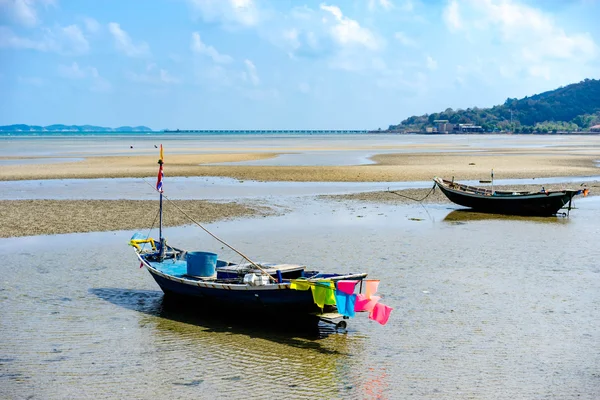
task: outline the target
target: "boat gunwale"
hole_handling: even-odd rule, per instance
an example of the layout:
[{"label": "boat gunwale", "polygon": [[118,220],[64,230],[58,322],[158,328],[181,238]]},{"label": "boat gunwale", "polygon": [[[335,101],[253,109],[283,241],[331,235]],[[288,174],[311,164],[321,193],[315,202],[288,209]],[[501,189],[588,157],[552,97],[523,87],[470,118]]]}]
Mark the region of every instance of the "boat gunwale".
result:
[{"label": "boat gunwale", "polygon": [[[522,200],[538,198],[559,197],[567,195],[575,196],[574,195],[578,190],[567,189],[558,191],[538,192],[525,192],[493,191],[450,181],[437,177],[433,179],[441,190],[445,190],[463,196],[491,199],[514,200]],[[457,185],[460,189],[450,187],[450,184]]]},{"label": "boat gunwale", "polygon": [[[291,282],[273,283],[262,285],[253,286],[248,284],[224,283],[198,280],[194,280],[178,277],[164,273],[151,265],[148,261],[144,259],[142,254],[134,250],[138,258],[141,262],[151,274],[154,274],[166,279],[190,286],[212,289],[223,290],[252,291],[279,290],[291,290]],[[341,280],[350,279],[363,279],[367,277],[368,273],[360,273],[358,274],[352,274],[337,276],[333,278],[322,278],[324,279]],[[307,281],[311,281],[309,278]]]}]

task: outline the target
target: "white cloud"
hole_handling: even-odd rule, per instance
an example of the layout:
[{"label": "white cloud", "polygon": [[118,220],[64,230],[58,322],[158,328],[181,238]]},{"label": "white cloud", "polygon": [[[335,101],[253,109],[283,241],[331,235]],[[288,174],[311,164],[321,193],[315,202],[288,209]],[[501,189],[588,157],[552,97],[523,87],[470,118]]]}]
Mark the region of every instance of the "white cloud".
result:
[{"label": "white cloud", "polygon": [[197,31],[192,34],[192,39],[191,50],[196,53],[208,56],[215,62],[224,64],[232,62],[233,58],[228,55],[221,54],[213,47],[206,44],[202,42],[200,35]]},{"label": "white cloud", "polygon": [[203,19],[208,22],[212,22],[219,21],[225,25],[250,27],[255,26],[260,22],[261,15],[260,11],[253,0],[187,0],[194,9],[198,11]]},{"label": "white cloud", "polygon": [[135,45],[127,32],[122,29],[118,23],[112,22],[108,24],[109,31],[112,35],[114,39],[115,45],[117,49],[125,54],[130,57],[141,57],[149,55],[150,52],[149,47],[146,42],[141,42]]},{"label": "white cloud", "polygon": [[170,84],[177,84],[181,82],[181,80],[171,75],[166,69],[158,68],[156,64],[152,63],[147,65],[145,72],[139,73],[129,73],[128,76],[132,81],[142,83],[159,85]]},{"label": "white cloud", "polygon": [[77,62],[74,62],[70,65],[59,65],[58,70],[60,75],[66,78],[73,79],[82,79],[89,75],[89,71],[86,71],[80,68]]},{"label": "white cloud", "polygon": [[88,17],[83,18],[83,19],[85,27],[88,32],[93,34],[99,32],[101,28],[101,26],[99,22],[93,18],[89,17]]},{"label": "white cloud", "polygon": [[109,81],[108,81],[99,74],[97,68],[90,66],[84,67],[80,67],[78,63],[74,62],[70,65],[59,65],[58,68],[59,75],[65,78],[75,80],[84,80],[90,83],[89,90],[96,92],[111,92],[112,86]]},{"label": "white cloud", "polygon": [[407,36],[402,32],[397,32],[394,34],[394,38],[403,45],[407,47],[417,47],[417,42],[411,38]]},{"label": "white cloud", "polygon": [[529,74],[534,77],[538,77],[542,78],[546,80],[550,80],[551,76],[551,71],[548,65],[533,65],[528,68],[528,70]]},{"label": "white cloud", "polygon": [[55,4],[54,0],[0,0],[0,10],[4,10],[5,14],[10,16],[14,21],[24,26],[31,27],[41,23],[36,9],[37,5],[49,6]]},{"label": "white cloud", "polygon": [[50,48],[54,46],[47,39],[37,40],[31,39],[18,36],[9,28],[0,26],[0,48],[30,49],[42,51],[50,51]]},{"label": "white cloud", "polygon": [[436,70],[438,66],[437,61],[430,56],[427,56],[426,59],[426,65],[428,69],[432,71]]},{"label": "white cloud", "polygon": [[45,28],[41,37],[35,38],[22,37],[15,34],[11,29],[4,27],[0,27],[0,48],[29,49],[45,52],[53,52],[66,55],[77,55],[89,52],[89,43],[77,25],[70,25],[65,27]]},{"label": "white cloud", "polygon": [[389,0],[369,0],[368,3],[368,9],[372,11],[378,7],[376,6],[381,6],[384,10],[389,10],[394,7],[393,3]]},{"label": "white cloud", "polygon": [[310,93],[310,91],[311,89],[309,84],[305,82],[302,82],[298,84],[298,90],[302,93],[306,94]]},{"label": "white cloud", "polygon": [[70,25],[61,29],[61,32],[64,37],[69,43],[69,47],[73,49],[76,53],[86,53],[89,49],[89,44],[87,40],[84,36],[80,28],[76,25]]},{"label": "white cloud", "polygon": [[444,20],[449,30],[456,33],[462,33],[474,45],[488,45],[494,43],[498,52],[504,52],[508,55],[502,58],[515,65],[510,68],[499,67],[503,74],[520,70],[532,76],[546,78],[561,75],[561,69],[573,60],[577,60],[578,65],[570,66],[570,71],[598,57],[598,46],[588,33],[568,33],[558,25],[551,15],[540,10],[514,0],[452,0],[444,10]]},{"label": "white cloud", "polygon": [[260,81],[259,76],[258,78],[257,70],[253,62],[247,59],[244,62],[246,69],[247,76],[251,83],[255,86],[259,85]]},{"label": "white cloud", "polygon": [[[331,14],[335,20],[334,24],[330,28],[330,33],[333,38],[339,45],[344,46],[359,45],[372,50],[378,50],[381,46],[379,41],[369,29],[363,27],[356,21],[344,16],[340,8],[336,6],[329,6],[324,3],[320,5],[321,9]],[[324,23],[328,24],[328,22],[325,18]]]},{"label": "white cloud", "polygon": [[457,0],[452,0],[444,10],[443,14],[443,18],[447,26],[452,30],[456,30],[462,28],[462,22],[459,14],[460,14],[458,2]]}]

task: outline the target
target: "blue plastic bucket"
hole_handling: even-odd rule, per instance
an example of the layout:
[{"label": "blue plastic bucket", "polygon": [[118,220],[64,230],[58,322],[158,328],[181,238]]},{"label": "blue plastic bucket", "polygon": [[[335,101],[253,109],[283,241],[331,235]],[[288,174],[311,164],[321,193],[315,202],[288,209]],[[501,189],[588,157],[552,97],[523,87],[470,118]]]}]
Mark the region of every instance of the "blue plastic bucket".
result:
[{"label": "blue plastic bucket", "polygon": [[208,252],[196,252],[187,252],[187,274],[192,276],[207,277],[213,276],[215,274],[217,259],[217,254]]}]

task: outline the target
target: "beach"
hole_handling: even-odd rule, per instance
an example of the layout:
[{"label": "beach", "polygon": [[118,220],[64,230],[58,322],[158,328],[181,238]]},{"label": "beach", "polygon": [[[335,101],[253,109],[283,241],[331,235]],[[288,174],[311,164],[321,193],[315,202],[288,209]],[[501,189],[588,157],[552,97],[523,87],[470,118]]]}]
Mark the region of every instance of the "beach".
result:
[{"label": "beach", "polygon": [[[462,179],[483,179],[489,177],[493,168],[498,178],[533,178],[563,176],[585,176],[597,174],[598,150],[582,148],[559,150],[504,149],[504,151],[476,150],[469,152],[447,152],[425,153],[416,148],[403,149],[403,153],[375,155],[369,159],[375,164],[342,166],[283,166],[261,165],[235,165],[236,162],[271,159],[285,153],[201,154],[181,154],[169,155],[165,163],[169,176],[205,176],[228,177],[244,180],[273,181],[340,182],[412,181],[429,180],[435,176],[456,177]],[[21,158],[22,164],[4,166],[0,172],[0,180],[75,179],[150,177],[156,174],[156,156],[91,156],[77,162],[60,162],[48,164],[28,164],[24,162],[35,158]],[[343,152],[344,148],[335,148],[329,151]],[[366,147],[365,152],[377,151]],[[0,159],[16,161],[5,157]],[[295,149],[299,153],[305,150]]]},{"label": "beach", "polygon": [[[394,182],[429,182],[435,176],[459,180],[489,180],[493,169],[496,180],[518,179],[529,180],[558,177],[594,177],[599,173],[600,146],[598,136],[556,137],[452,137],[444,136],[419,138],[363,135],[346,138],[330,137],[316,139],[300,138],[250,138],[226,139],[230,146],[224,146],[221,138],[202,139],[202,147],[196,138],[159,138],[166,142],[165,177],[211,177],[232,178],[242,182],[384,182],[388,189],[329,195],[322,197],[339,201],[355,200],[396,204],[408,204],[424,197],[429,189],[405,188],[400,196],[390,193],[389,188],[394,189]],[[140,178],[151,187],[157,172],[157,157],[156,138],[133,141],[135,154],[131,155],[122,137],[111,141],[76,138],[68,145],[63,139],[41,139],[37,141],[7,140],[8,155],[0,158],[0,181],[73,180],[116,178]],[[0,237],[132,229],[149,226],[153,213],[151,203],[115,198],[105,202],[91,198],[76,201],[68,198],[62,199],[13,201],[0,198],[0,225],[6,227]],[[213,202],[199,199],[185,203],[201,223],[242,216],[260,216],[264,211],[252,205]],[[449,201],[438,190],[421,201],[444,204]],[[192,223],[188,218],[165,219],[166,227]],[[595,196],[599,182],[591,178],[576,185],[586,185]],[[562,189],[570,185],[560,182],[544,185],[547,190]],[[518,189],[537,191],[542,187],[537,183]],[[79,183],[64,191],[76,195]],[[290,165],[277,165],[276,159],[291,160]],[[329,165],[326,158],[331,158],[343,165]],[[210,194],[224,190],[217,184]],[[516,188],[511,186],[497,186],[499,190]]]},{"label": "beach", "polygon": [[[180,137],[151,135],[134,137],[0,138],[5,155],[0,160],[0,230],[2,323],[0,327],[0,397],[81,398],[271,398],[521,398],[597,399],[599,324],[594,315],[600,307],[597,260],[600,256],[595,238],[600,234],[599,137],[418,136],[366,135],[303,137]],[[330,325],[301,326],[282,324],[275,318],[267,323],[241,321],[228,313],[207,313],[204,307],[171,305],[127,245],[135,232],[158,238],[157,144],[165,146],[163,235],[173,247],[217,253],[220,259],[244,262],[238,254],[196,226],[196,222],[255,261],[299,264],[325,272],[363,272],[380,281],[378,294],[394,311],[385,327],[360,314],[348,321],[348,330],[336,332]],[[432,191],[434,175],[489,187],[493,168],[495,189],[533,190],[588,187],[591,196],[577,196],[568,217],[515,217],[470,212],[448,201],[438,190]]]}]

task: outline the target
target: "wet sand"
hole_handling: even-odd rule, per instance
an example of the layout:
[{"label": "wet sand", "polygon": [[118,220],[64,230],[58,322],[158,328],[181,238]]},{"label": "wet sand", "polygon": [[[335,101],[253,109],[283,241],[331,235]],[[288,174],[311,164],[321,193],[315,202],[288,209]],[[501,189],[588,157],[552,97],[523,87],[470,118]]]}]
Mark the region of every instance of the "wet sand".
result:
[{"label": "wet sand", "polygon": [[[577,152],[552,152],[528,149],[519,151],[507,150],[503,152],[445,153],[424,154],[420,153],[380,154],[370,158],[378,164],[347,166],[262,166],[204,165],[210,163],[233,162],[274,158],[278,153],[270,153],[171,155],[165,162],[165,176],[203,176],[228,177],[244,180],[316,182],[376,182],[429,180],[435,176],[450,178],[454,176],[459,180],[488,178],[493,168],[497,179],[516,178],[533,178],[563,176],[589,176],[598,174],[597,161],[599,155],[583,154]],[[156,175],[156,156],[111,156],[107,157],[90,157],[78,162],[39,164],[7,165],[0,168],[0,180],[71,179],[135,177],[151,177]]]},{"label": "wet sand", "polygon": [[[113,200],[6,200],[0,202],[0,238],[56,234],[141,229],[145,231],[158,226],[157,213],[158,215],[157,201]],[[192,224],[193,222],[175,208],[179,207],[198,223],[208,223],[225,219],[273,214],[273,210],[267,207],[246,205],[233,202],[219,203],[196,200],[177,200],[172,203],[165,200],[164,205],[165,212],[163,222],[164,227]]]}]

